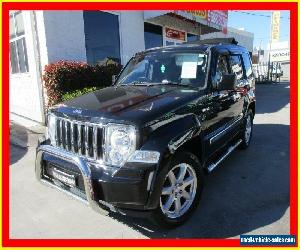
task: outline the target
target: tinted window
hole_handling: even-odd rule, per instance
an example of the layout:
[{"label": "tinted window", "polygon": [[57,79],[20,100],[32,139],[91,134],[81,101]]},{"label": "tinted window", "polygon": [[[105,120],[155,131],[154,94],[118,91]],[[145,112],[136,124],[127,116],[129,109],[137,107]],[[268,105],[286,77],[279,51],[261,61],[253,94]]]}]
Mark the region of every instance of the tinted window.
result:
[{"label": "tinted window", "polygon": [[98,64],[104,61],[105,59],[110,58],[120,63],[120,48],[119,29],[119,25],[118,16],[113,14],[99,11],[84,11],[83,13],[84,23],[85,41],[87,53],[87,59],[88,63],[93,64]]},{"label": "tinted window", "polygon": [[221,80],[223,75],[230,73],[228,72],[228,68],[227,57],[225,56],[219,56],[218,59],[216,69],[215,75],[213,77],[213,87],[216,88],[217,86],[217,84],[219,84]]},{"label": "tinted window", "polygon": [[207,54],[203,52],[195,53],[184,53],[172,52],[156,53],[141,54],[132,58],[119,77],[117,84],[128,85],[133,84],[137,85],[160,84],[172,84],[174,85],[179,84],[197,87],[204,87],[205,83],[207,66]]},{"label": "tinted window", "polygon": [[159,47],[163,45],[162,27],[148,23],[144,23],[144,30],[145,48],[147,49],[155,47]]},{"label": "tinted window", "polygon": [[244,53],[242,54],[244,65],[246,76],[248,78],[253,76],[252,68],[249,54],[248,53]]},{"label": "tinted window", "polygon": [[237,78],[237,81],[242,80],[243,76],[243,69],[240,55],[233,55],[229,56],[229,64],[231,71],[231,72],[235,74]]}]

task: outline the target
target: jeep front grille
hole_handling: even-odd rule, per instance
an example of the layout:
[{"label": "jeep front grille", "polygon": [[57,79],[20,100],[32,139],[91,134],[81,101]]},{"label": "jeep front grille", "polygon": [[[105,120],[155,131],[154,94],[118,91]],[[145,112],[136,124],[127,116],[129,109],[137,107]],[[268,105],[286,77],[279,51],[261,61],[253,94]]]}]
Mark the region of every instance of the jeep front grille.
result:
[{"label": "jeep front grille", "polygon": [[103,129],[101,125],[97,124],[82,122],[74,120],[65,119],[65,118],[56,117],[56,146],[60,147],[68,151],[96,160],[102,157],[102,133]]}]

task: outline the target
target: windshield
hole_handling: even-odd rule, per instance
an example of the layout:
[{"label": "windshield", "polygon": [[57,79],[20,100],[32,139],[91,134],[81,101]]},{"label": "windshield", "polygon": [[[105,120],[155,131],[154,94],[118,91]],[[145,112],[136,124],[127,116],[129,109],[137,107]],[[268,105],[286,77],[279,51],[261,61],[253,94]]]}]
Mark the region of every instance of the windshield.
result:
[{"label": "windshield", "polygon": [[117,84],[122,85],[127,85],[132,84],[136,85],[163,84],[171,84],[186,85],[200,88],[205,86],[205,82],[207,70],[207,54],[203,52],[197,53],[193,52],[189,53],[169,52],[152,52],[154,53],[140,54],[131,59],[126,67],[118,78]]}]

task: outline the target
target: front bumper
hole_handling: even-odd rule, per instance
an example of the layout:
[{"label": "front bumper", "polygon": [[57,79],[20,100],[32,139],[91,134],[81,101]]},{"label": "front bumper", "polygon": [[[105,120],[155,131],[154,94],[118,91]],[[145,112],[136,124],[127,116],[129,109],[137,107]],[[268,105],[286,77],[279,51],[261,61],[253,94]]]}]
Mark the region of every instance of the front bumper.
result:
[{"label": "front bumper", "polygon": [[[138,212],[145,212],[151,209],[147,204],[150,196],[154,173],[158,164],[134,163],[118,169],[105,166],[98,163],[88,161],[86,158],[56,147],[47,144],[47,141],[42,141],[37,148],[36,154],[35,173],[38,180],[43,183],[47,184],[73,196],[87,203],[96,211],[102,214],[108,214],[110,210],[114,212],[119,212],[125,214],[129,213],[132,214],[132,210]],[[80,177],[80,187],[77,188],[83,192],[74,192],[67,186],[60,182],[58,186],[57,180],[53,179],[46,174],[46,170],[50,164],[67,171],[75,171]]]}]

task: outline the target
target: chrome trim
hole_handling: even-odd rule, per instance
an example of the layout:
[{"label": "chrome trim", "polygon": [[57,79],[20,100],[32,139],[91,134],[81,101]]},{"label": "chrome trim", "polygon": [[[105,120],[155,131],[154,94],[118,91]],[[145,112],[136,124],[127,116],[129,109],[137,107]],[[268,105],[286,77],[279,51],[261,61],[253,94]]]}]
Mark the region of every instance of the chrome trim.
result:
[{"label": "chrome trim", "polygon": [[69,150],[69,146],[68,143],[69,145],[68,138],[68,123],[65,119],[64,121],[65,133],[65,149],[68,150]]},{"label": "chrome trim", "polygon": [[87,205],[89,205],[88,201],[70,192],[69,192],[62,188],[44,179],[41,179],[40,182],[51,187],[56,189],[76,199],[82,202]]},{"label": "chrome trim", "polygon": [[72,120],[70,123],[70,135],[71,139],[70,137],[71,141],[71,151],[74,152],[75,152],[74,143],[74,123]]},{"label": "chrome trim", "polygon": [[78,137],[78,154],[80,151],[82,155],[82,143],[81,145],[82,141],[81,129],[81,125],[78,121],[77,125]]},{"label": "chrome trim", "polygon": [[239,117],[228,126],[224,129],[215,135],[210,138],[209,141],[211,145],[214,141],[215,140],[219,139],[217,138],[221,136],[222,136],[223,132],[224,133],[235,125],[237,125],[235,124],[242,120],[243,116],[241,116]]},{"label": "chrome trim", "polygon": [[88,164],[83,157],[75,155],[71,153],[60,148],[58,148],[48,145],[40,145],[37,149],[35,165],[35,171],[36,177],[41,183],[47,180],[43,179],[42,168],[43,154],[46,153],[64,160],[74,164],[78,167],[81,173],[83,178],[85,191],[87,200],[92,209],[102,214],[107,215],[109,212],[99,207],[99,203],[96,199],[93,189],[92,184],[91,174],[91,170]]},{"label": "chrome trim", "polygon": [[[77,155],[83,156],[87,159],[91,159],[98,160],[100,156],[98,156],[98,147],[102,150],[103,146],[101,141],[97,144],[98,129],[103,130],[100,132],[104,133],[104,125],[101,123],[84,122],[72,119],[62,117],[58,116],[54,116],[57,125],[56,127],[56,131],[55,139],[61,143],[57,144],[60,148],[73,153]],[[77,140],[75,142],[75,130],[77,130]],[[93,153],[90,152],[89,147],[93,147]],[[93,133],[92,138],[88,139],[91,132]],[[65,130],[65,134],[63,134],[63,130]],[[76,124],[77,129],[75,127]],[[70,138],[67,137],[70,136]]]},{"label": "chrome trim", "polygon": [[96,126],[91,127],[93,128],[93,155],[94,159],[97,159],[98,153],[97,155],[98,151],[97,144],[98,131],[98,127]]},{"label": "chrome trim", "polygon": [[241,144],[242,140],[240,139],[237,143],[232,146],[228,148],[227,152],[220,158],[219,159],[217,162],[213,163],[212,164],[208,166],[208,171],[210,172],[214,170],[225,158],[227,158],[228,155],[232,152]]},{"label": "chrome trim", "polygon": [[60,132],[60,138],[59,139],[60,143],[59,143],[62,148],[63,146],[63,138],[62,133],[63,129],[62,128],[63,124],[63,120],[60,119],[59,121],[60,127],[59,126]]},{"label": "chrome trim", "polygon": [[147,191],[149,191],[151,187],[152,182],[154,174],[154,171],[152,171],[149,173],[147,187]]},{"label": "chrome trim", "polygon": [[88,136],[89,137],[88,135],[89,131],[89,126],[87,123],[84,127],[85,132],[84,136],[85,142],[85,156],[88,157],[89,155],[88,138],[89,140]]},{"label": "chrome trim", "polygon": [[198,127],[193,127],[188,130],[180,137],[175,138],[171,140],[168,144],[168,147],[171,154],[174,154],[178,148],[184,144],[184,143],[188,141],[194,137],[197,131]]}]

